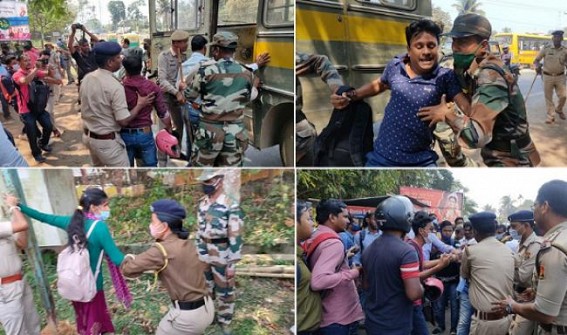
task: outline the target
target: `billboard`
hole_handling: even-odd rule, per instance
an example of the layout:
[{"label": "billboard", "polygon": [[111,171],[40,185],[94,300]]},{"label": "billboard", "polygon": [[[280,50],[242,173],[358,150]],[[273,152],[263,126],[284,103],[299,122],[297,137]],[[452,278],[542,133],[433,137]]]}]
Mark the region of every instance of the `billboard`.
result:
[{"label": "billboard", "polygon": [[431,213],[431,212],[436,214],[439,222],[446,220],[454,222],[455,218],[462,217],[464,199],[462,192],[450,192],[432,189],[409,187],[400,187],[400,194],[414,198],[431,207],[429,208],[424,208],[414,205],[417,211],[422,209]]},{"label": "billboard", "polygon": [[26,3],[11,1],[0,1],[0,41],[18,41],[29,40],[31,39],[31,35],[29,27],[29,18]]}]

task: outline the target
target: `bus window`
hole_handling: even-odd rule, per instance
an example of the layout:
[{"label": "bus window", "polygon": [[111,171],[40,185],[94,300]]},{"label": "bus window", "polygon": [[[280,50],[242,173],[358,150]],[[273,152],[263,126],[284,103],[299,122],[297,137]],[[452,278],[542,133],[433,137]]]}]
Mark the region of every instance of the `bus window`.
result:
[{"label": "bus window", "polygon": [[165,0],[156,1],[156,32],[169,32],[174,30],[173,14],[171,1]]},{"label": "bus window", "polygon": [[295,8],[293,0],[269,0],[265,6],[264,17],[264,22],[263,22],[265,26],[276,26],[293,25],[294,19],[294,8]]},{"label": "bus window", "polygon": [[366,3],[378,4],[390,7],[394,7],[408,9],[412,10],[415,9],[415,0],[358,0],[359,2]]},{"label": "bus window", "polygon": [[200,21],[198,13],[199,15],[197,0],[178,0],[177,3],[178,3],[176,13],[177,11],[177,29],[188,30],[197,30]]},{"label": "bus window", "polygon": [[220,0],[219,5],[218,25],[221,26],[245,24],[255,24],[257,19],[258,7],[258,0]]}]

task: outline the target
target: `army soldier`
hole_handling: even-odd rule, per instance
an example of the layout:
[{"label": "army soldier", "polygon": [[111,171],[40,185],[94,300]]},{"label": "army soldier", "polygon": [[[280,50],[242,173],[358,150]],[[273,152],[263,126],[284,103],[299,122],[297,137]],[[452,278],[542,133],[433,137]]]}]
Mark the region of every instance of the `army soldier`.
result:
[{"label": "army soldier", "polygon": [[186,216],[186,211],[177,201],[169,199],[163,199],[151,203],[151,216],[150,233],[157,242],[146,251],[138,255],[126,255],[121,265],[121,269],[124,275],[137,277],[147,271],[154,271],[165,287],[172,301],[169,312],[164,316],[159,325],[156,334],[160,335],[185,334],[202,334],[205,330],[214,320],[214,304],[208,293],[205,279],[203,275],[204,265],[198,258],[194,243],[187,239],[189,234],[183,227],[183,220]]},{"label": "army soldier", "polygon": [[534,217],[536,224],[545,234],[543,238],[543,244],[536,258],[534,275],[535,285],[535,291],[527,292],[525,300],[530,301],[535,298],[534,302],[524,303],[516,302],[510,297],[505,300],[494,302],[494,311],[503,311],[516,314],[539,323],[539,335],[567,334],[567,287],[564,282],[567,277],[567,182],[559,180],[553,180],[542,185],[538,192],[534,205]]},{"label": "army soldier", "polygon": [[313,73],[317,73],[320,77],[329,87],[333,94],[338,88],[344,85],[342,77],[330,62],[326,55],[310,55],[303,53],[297,52],[295,56],[296,70],[296,158],[298,166],[313,166],[313,153],[315,141],[317,134],[316,130],[313,124],[309,122],[302,111],[302,106],[303,102],[301,85],[299,77]]},{"label": "army soldier", "polygon": [[19,256],[17,249],[25,249],[27,244],[27,235],[28,223],[17,206],[12,206],[9,210],[12,215],[12,221],[0,221],[0,323],[8,335],[35,335],[40,333],[40,321],[33,300],[32,290],[28,283],[24,280],[22,270],[22,262]]},{"label": "army soldier", "polygon": [[[518,240],[520,244],[518,253],[514,255],[515,260],[514,290],[518,295],[523,293],[529,288],[533,288],[533,284],[532,279],[535,266],[536,256],[540,249],[542,244],[542,239],[536,235],[533,229],[534,224],[533,211],[523,210],[512,214],[508,218],[510,225],[509,233],[513,239]],[[536,328],[536,323],[526,319],[519,315],[516,315],[513,322],[509,333],[512,335],[525,335],[532,334]]]},{"label": "army soldier", "polygon": [[223,187],[225,173],[221,170],[204,170],[199,179],[202,184],[205,195],[200,201],[198,207],[198,222],[199,226],[197,247],[200,260],[206,263],[205,276],[211,296],[218,298],[217,321],[221,326],[224,335],[231,334],[230,325],[234,311],[235,299],[235,265],[241,258],[242,239],[240,233],[243,222],[243,215],[238,203],[234,199],[230,199]]},{"label": "army soldier", "polygon": [[252,88],[258,85],[260,81],[255,80],[253,73],[243,65],[234,60],[234,55],[239,38],[231,32],[219,32],[213,36],[213,40],[211,44],[211,53],[214,59],[208,62],[204,62],[193,79],[191,86],[185,94],[188,99],[193,100],[200,96],[202,103],[200,107],[200,119],[198,128],[195,134],[191,160],[194,166],[242,166],[244,153],[248,145],[248,133],[243,123],[244,109],[247,103],[255,98],[258,92]]},{"label": "army soldier", "polygon": [[[534,65],[538,74],[543,74],[545,100],[546,100],[547,115],[546,124],[553,124],[556,112],[562,120],[566,119],[563,109],[567,98],[565,68],[567,65],[567,49],[562,44],[564,31],[560,30],[552,32],[552,37],[553,45],[547,45],[540,50],[534,61]],[[553,93],[554,89],[559,100],[556,108],[553,102]],[[544,59],[543,70],[540,61]]]},{"label": "army soldier", "polygon": [[185,87],[185,83],[180,82],[179,71],[181,63],[185,61],[187,57],[185,53],[188,48],[188,41],[190,36],[188,32],[181,30],[175,30],[171,36],[171,48],[163,51],[159,54],[157,67],[159,84],[164,93],[174,127],[177,133],[178,142],[181,143],[184,129],[184,122],[181,107],[185,102],[185,98],[183,94]]},{"label": "army soldier", "polygon": [[494,213],[486,212],[480,212],[469,217],[475,234],[475,239],[479,242],[475,245],[466,247],[462,257],[461,272],[462,277],[469,280],[469,296],[471,304],[475,309],[472,319],[471,328],[471,334],[495,335],[506,334],[509,328],[512,317],[501,311],[492,312],[492,302],[510,296],[513,290],[514,262],[512,252],[495,238],[496,224],[496,217]]},{"label": "army soldier", "polygon": [[524,100],[512,74],[498,57],[490,54],[489,41],[491,33],[491,24],[485,17],[475,14],[464,14],[456,18],[451,32],[446,35],[453,37],[454,69],[463,90],[471,104],[470,108],[463,108],[464,115],[458,113],[447,105],[443,98],[440,105],[422,108],[418,114],[424,120],[433,123],[443,121],[447,122],[458,136],[459,143],[470,148],[482,148],[481,153],[484,163],[488,166],[537,166],[541,161],[535,146],[531,139]]}]

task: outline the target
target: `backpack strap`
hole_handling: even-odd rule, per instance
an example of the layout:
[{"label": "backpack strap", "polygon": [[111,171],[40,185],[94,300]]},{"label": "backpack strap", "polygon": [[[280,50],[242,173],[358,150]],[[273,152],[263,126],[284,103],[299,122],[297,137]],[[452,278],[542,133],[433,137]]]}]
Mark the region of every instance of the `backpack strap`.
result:
[{"label": "backpack strap", "polygon": [[[104,254],[104,250],[101,250],[94,275],[95,280],[97,279],[100,272],[101,267],[102,263],[103,256]],[[88,239],[94,230],[95,227],[99,221],[100,220],[95,220],[91,225],[86,235],[87,241]]]}]

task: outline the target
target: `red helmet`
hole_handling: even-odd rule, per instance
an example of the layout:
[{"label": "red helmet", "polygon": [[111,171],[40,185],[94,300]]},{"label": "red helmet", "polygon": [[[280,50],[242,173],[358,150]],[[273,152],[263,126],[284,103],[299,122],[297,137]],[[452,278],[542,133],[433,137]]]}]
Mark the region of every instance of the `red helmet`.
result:
[{"label": "red helmet", "polygon": [[424,280],[424,294],[427,299],[431,301],[434,301],[440,298],[443,293],[444,289],[444,286],[442,282],[438,279],[433,277],[430,277]]},{"label": "red helmet", "polygon": [[180,152],[179,145],[178,141],[176,137],[172,135],[164,129],[161,129],[157,134],[155,139],[157,148],[162,152],[174,158],[180,158]]}]

